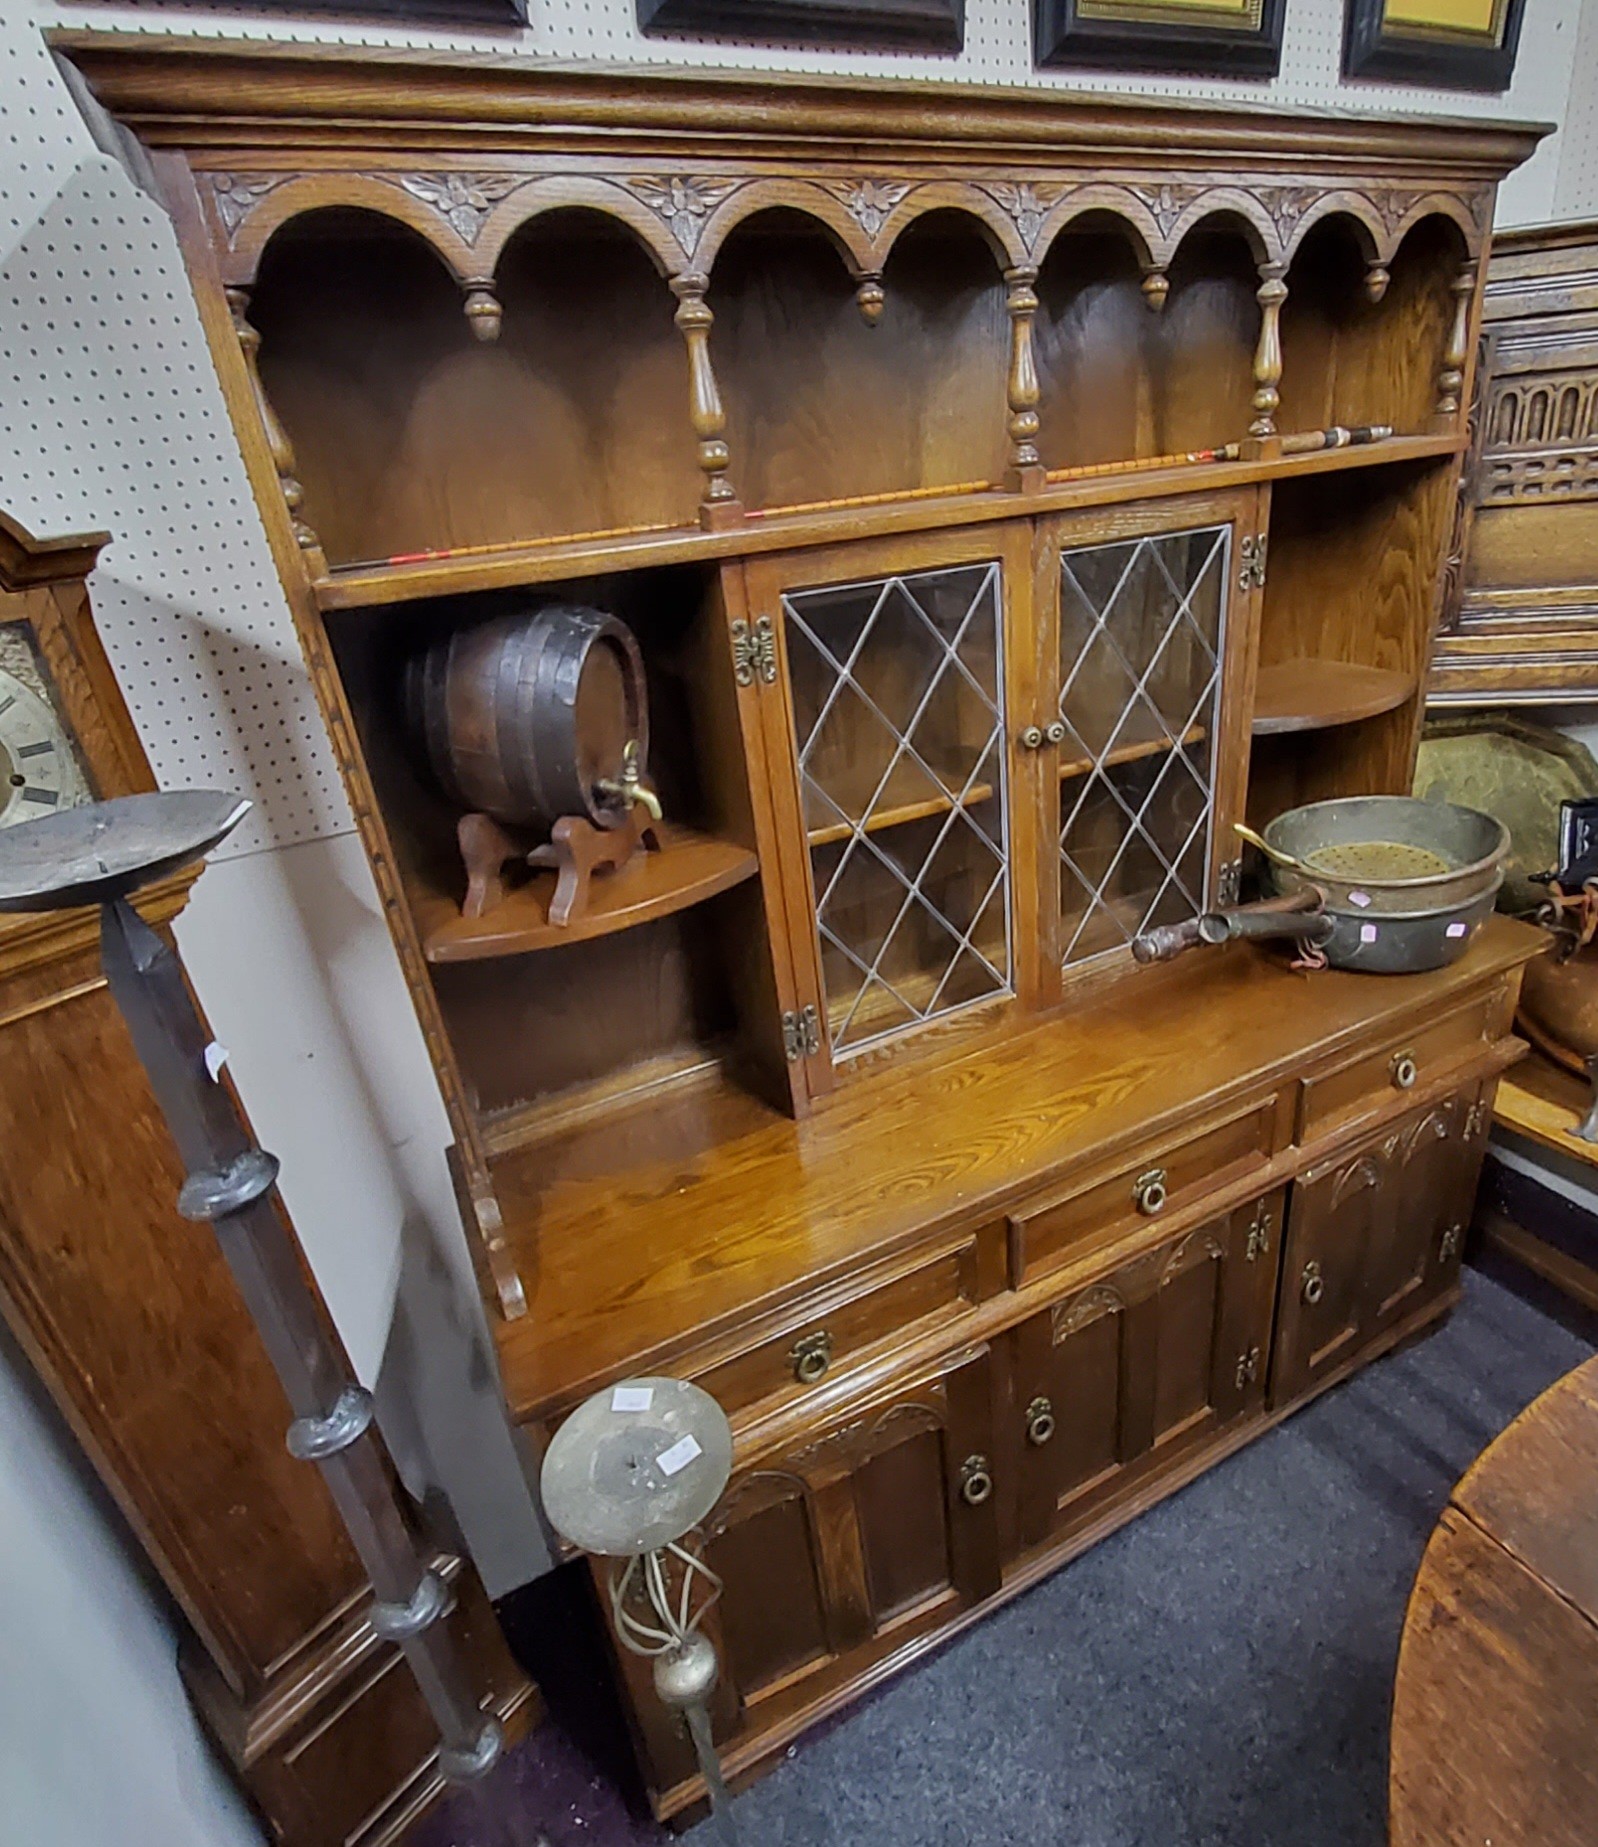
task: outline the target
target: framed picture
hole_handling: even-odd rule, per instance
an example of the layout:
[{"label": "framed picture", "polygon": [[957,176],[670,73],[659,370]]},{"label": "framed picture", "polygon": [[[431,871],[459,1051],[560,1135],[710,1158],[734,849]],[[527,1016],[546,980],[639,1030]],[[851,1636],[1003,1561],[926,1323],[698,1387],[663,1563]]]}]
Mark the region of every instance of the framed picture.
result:
[{"label": "framed picture", "polygon": [[963,45],[966,0],[636,0],[638,25],[645,34],[730,38],[870,49],[913,49],[958,52]]},{"label": "framed picture", "polygon": [[1524,0],[1347,0],[1343,69],[1346,77],[1392,81],[1426,87],[1501,92],[1509,86],[1517,53]]},{"label": "framed picture", "polygon": [[1178,70],[1195,74],[1271,76],[1279,70],[1285,0],[1034,0],[1034,60],[1041,66],[1088,66],[1135,70]]}]

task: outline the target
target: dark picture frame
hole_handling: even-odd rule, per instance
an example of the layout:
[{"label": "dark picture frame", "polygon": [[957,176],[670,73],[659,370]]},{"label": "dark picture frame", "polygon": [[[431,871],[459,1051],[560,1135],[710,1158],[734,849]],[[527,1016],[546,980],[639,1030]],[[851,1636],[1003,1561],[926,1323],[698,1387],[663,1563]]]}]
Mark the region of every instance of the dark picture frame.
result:
[{"label": "dark picture frame", "polygon": [[[264,14],[278,14],[292,17],[327,17],[397,25],[411,24],[446,29],[453,27],[525,27],[529,22],[530,0],[227,0],[228,6]],[[187,8],[182,0],[174,0],[169,10],[180,16]],[[203,4],[203,0],[188,0],[191,5]]]},{"label": "dark picture frame", "polygon": [[1346,0],[1343,73],[1346,78],[1382,81],[1437,88],[1500,93],[1509,87],[1516,60],[1525,0],[1505,0],[1496,43],[1471,42],[1467,37],[1392,24],[1387,18],[1388,0]]},{"label": "dark picture frame", "polygon": [[817,46],[957,52],[963,48],[966,0],[636,0],[638,25],[643,34],[743,39]]},{"label": "dark picture frame", "polygon": [[[1208,21],[1200,0],[1034,0],[1034,59],[1040,67],[1071,66],[1270,78],[1280,67],[1285,0],[1261,0],[1255,22],[1226,23],[1217,7]],[[1191,11],[1192,21],[1179,17]]]}]

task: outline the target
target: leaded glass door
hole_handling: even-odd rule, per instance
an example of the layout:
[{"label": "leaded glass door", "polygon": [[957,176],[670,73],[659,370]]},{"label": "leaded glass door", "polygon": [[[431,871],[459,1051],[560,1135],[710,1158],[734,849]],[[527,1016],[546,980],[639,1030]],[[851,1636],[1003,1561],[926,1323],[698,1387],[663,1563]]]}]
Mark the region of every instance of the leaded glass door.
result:
[{"label": "leaded glass door", "polygon": [[1055,889],[1053,951],[1065,976],[1129,946],[1139,931],[1199,915],[1227,886],[1237,846],[1231,830],[1246,770],[1246,740],[1232,738],[1227,722],[1247,706],[1240,684],[1253,650],[1257,492],[1243,494],[1205,498],[1059,522],[1043,552],[1053,595],[1053,623],[1044,643],[1055,694],[1046,711],[1051,760],[1046,801],[1055,846],[1045,884]]},{"label": "leaded glass door", "polygon": [[1007,604],[1012,576],[1028,583],[1024,527],[994,535],[968,534],[840,548],[816,558],[750,564],[752,604],[763,608],[762,582],[779,616],[787,683],[794,787],[804,838],[803,878],[813,924],[818,1023],[835,1067],[928,1026],[1012,997],[1015,987],[1011,910],[1011,802],[1006,688]]}]

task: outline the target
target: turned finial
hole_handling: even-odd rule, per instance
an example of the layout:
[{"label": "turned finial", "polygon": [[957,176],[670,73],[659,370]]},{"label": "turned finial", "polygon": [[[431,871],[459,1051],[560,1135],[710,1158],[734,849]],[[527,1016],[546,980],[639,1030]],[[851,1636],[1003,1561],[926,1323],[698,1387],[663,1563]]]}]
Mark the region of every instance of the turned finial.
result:
[{"label": "turned finial", "polygon": [[497,342],[500,333],[503,315],[502,306],[494,291],[494,283],[491,277],[467,279],[462,285],[464,296],[464,310],[473,338],[484,343]]},{"label": "turned finial", "polygon": [[868,326],[876,326],[880,320],[885,306],[885,293],[880,272],[868,272],[860,276],[855,293],[855,300],[862,318]]}]

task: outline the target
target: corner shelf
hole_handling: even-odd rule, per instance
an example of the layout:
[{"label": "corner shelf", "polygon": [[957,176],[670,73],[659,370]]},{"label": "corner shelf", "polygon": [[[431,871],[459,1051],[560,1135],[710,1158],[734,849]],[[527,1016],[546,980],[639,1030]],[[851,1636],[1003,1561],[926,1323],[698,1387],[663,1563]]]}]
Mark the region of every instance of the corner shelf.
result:
[{"label": "corner shelf", "polygon": [[1259,667],[1252,729],[1255,736],[1301,732],[1344,725],[1391,711],[1404,704],[1417,689],[1414,677],[1398,671],[1339,661],[1302,658]]},{"label": "corner shelf", "polygon": [[596,874],[591,882],[589,910],[564,927],[550,923],[547,912],[556,887],[556,874],[545,870],[508,892],[504,900],[479,919],[464,919],[454,898],[436,890],[413,892],[413,902],[427,960],[437,964],[502,957],[578,943],[658,919],[715,896],[754,876],[759,865],[753,850],[667,822],[661,826],[661,850],[643,853],[618,871]]}]

